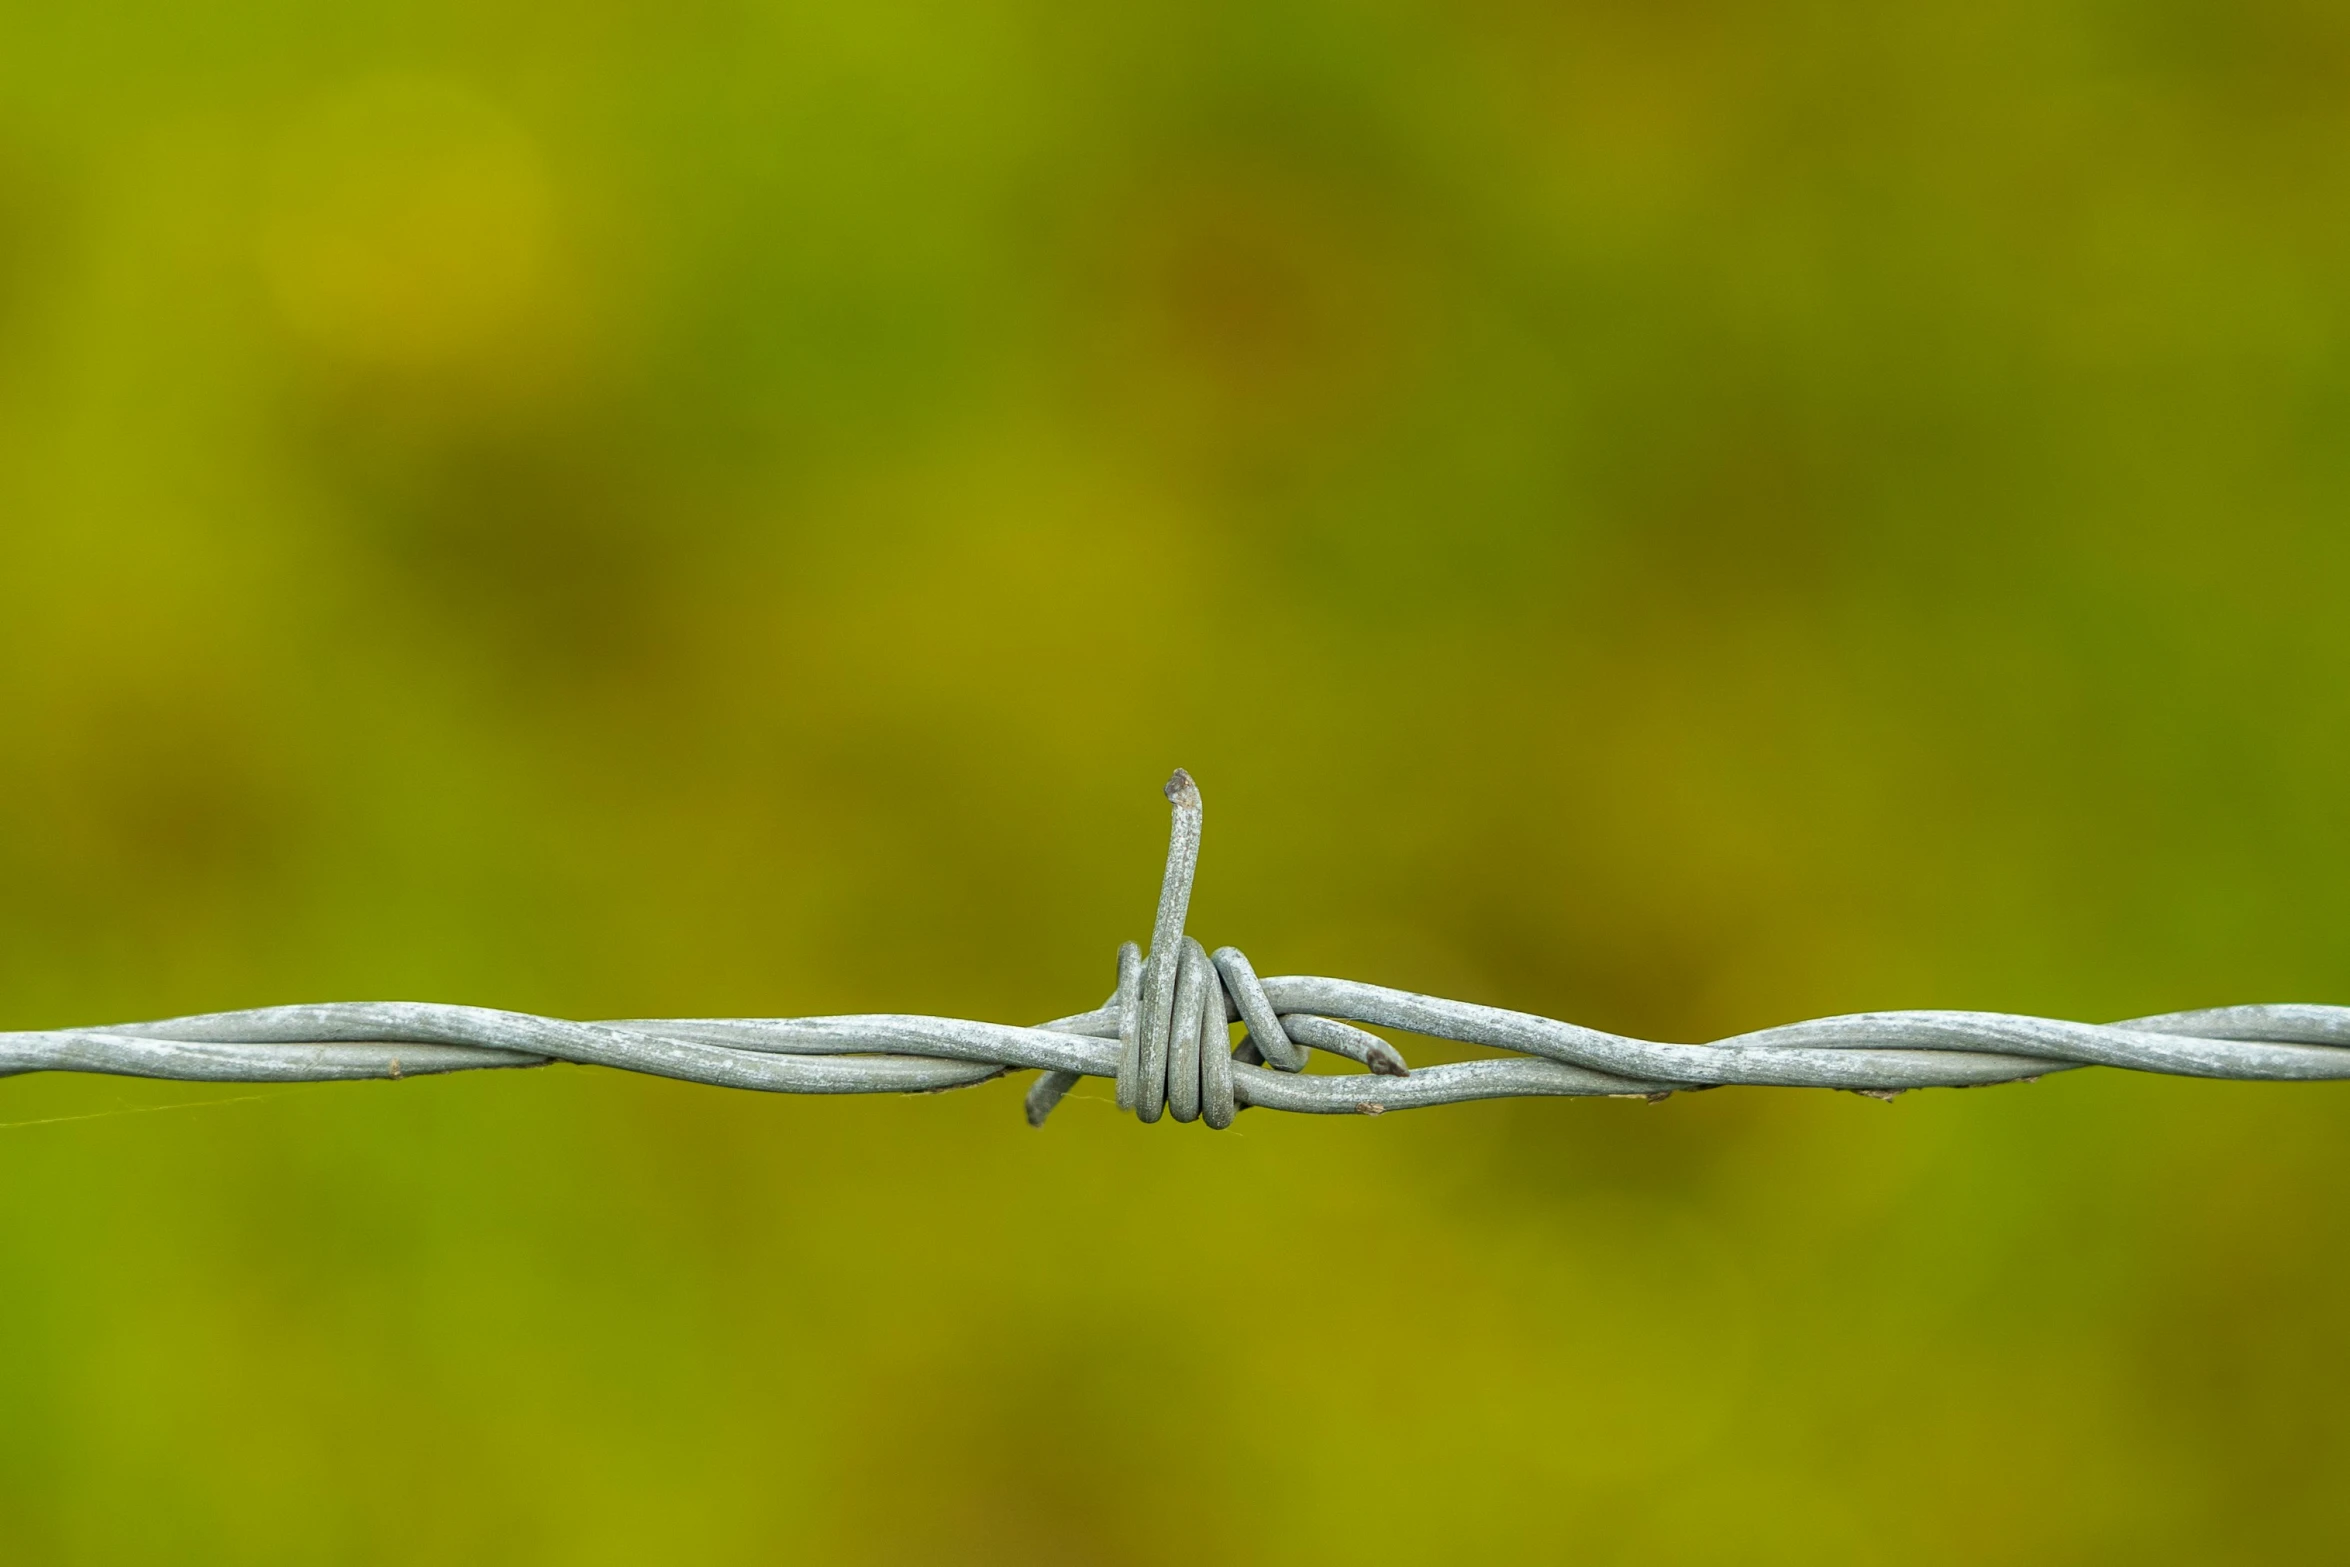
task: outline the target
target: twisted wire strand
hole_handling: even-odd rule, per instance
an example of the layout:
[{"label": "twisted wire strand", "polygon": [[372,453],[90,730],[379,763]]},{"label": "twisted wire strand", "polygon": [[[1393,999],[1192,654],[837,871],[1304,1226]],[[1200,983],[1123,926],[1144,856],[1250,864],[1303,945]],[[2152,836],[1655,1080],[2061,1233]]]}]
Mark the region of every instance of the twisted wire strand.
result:
[{"label": "twisted wire strand", "polygon": [[[56,1070],[219,1082],[339,1081],[573,1062],[721,1086],[791,1093],[932,1092],[978,1084],[1017,1069],[1041,1072],[1025,1097],[1028,1120],[1038,1126],[1083,1076],[1113,1079],[1118,1107],[1149,1123],[1166,1115],[1223,1129],[1248,1106],[1307,1113],[1366,1113],[1514,1096],[1659,1096],[1732,1084],[1842,1089],[1883,1096],[1917,1088],[1984,1086],[2094,1065],[2209,1079],[2304,1081],[2350,1078],[2350,1007],[2307,1004],[2229,1006],[2098,1024],[1972,1011],[1879,1011],[1798,1022],[1697,1045],[1644,1041],[1515,1011],[1323,976],[1260,976],[1237,947],[1208,951],[1184,929],[1205,814],[1197,784],[1179,769],[1165,788],[1173,812],[1168,857],[1148,951],[1129,941],[1118,950],[1116,986],[1102,1006],[1031,1027],[912,1015],[578,1022],[486,1008],[405,1002],[292,1005],[92,1028],[0,1033],[0,1075]],[[1512,1056],[1411,1069],[1394,1045],[1361,1024],[1510,1052]],[[1305,1072],[1314,1051],[1346,1059],[1365,1069],[1337,1076]]]}]

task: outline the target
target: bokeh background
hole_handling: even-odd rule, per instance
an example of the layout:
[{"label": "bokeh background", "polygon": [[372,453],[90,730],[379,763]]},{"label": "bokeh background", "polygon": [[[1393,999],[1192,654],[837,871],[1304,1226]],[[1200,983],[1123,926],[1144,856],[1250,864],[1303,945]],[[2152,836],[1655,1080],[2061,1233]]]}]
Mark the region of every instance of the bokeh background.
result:
[{"label": "bokeh background", "polygon": [[[2349,1001],[2350,20],[2300,0],[1852,5],[1183,3],[90,4],[0,11],[0,1027],[63,1025],[302,999],[437,998],[588,1017],[917,1010],[1031,1021],[1098,1001],[1119,939],[1146,934],[1177,763],[1209,800],[1195,930],[1277,972],[1335,972],[1681,1039],[1859,1008],[1956,1005],[2096,1018],[2247,1000]],[[0,1554],[13,1562],[2313,1561],[2349,1546],[2350,1087],[2196,1084],[2100,1073],[1894,1102],[1780,1091],[1138,1128],[1095,1085],[1031,1133],[1013,1081],[931,1098],[801,1101],[564,1069],[259,1091],[42,1076],[0,1082]]]}]

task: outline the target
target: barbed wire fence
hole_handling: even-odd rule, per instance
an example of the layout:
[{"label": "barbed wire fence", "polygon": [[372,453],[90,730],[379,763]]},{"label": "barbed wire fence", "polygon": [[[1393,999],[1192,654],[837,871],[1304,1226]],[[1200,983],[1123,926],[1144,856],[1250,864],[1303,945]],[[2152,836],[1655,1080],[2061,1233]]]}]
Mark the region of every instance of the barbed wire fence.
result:
[{"label": "barbed wire fence", "polygon": [[[569,1061],[727,1087],[805,1094],[936,1092],[1036,1069],[1025,1108],[1037,1126],[1082,1077],[1113,1078],[1120,1110],[1225,1128],[1242,1108],[1365,1114],[1511,1096],[1651,1097],[1729,1085],[1839,1089],[1885,1097],[1918,1088],[1987,1086],[2093,1065],[2201,1078],[2280,1081],[2350,1079],[2350,1007],[2302,1004],[2232,1006],[2097,1024],[1976,1011],[1900,1011],[1825,1017],[1695,1045],[1637,1040],[1539,1016],[1342,979],[1259,975],[1237,947],[1207,951],[1184,928],[1201,841],[1203,800],[1190,775],[1178,769],[1164,789],[1173,809],[1169,851],[1148,953],[1131,941],[1118,949],[1116,989],[1100,1007],[1029,1027],[918,1015],[579,1022],[492,1009],[412,1002],[302,1004],[91,1028],[0,1033],[0,1075],[52,1070],[236,1083],[380,1079]],[[1509,1057],[1410,1068],[1395,1046],[1360,1024],[1509,1052]],[[1312,1051],[1355,1062],[1360,1073],[1307,1074]]]}]

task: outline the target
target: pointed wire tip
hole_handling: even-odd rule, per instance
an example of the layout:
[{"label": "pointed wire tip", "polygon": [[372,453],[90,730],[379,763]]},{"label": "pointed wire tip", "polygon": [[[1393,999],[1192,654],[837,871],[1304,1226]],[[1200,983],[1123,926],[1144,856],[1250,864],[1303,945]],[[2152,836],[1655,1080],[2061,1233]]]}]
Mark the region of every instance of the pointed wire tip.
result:
[{"label": "pointed wire tip", "polygon": [[1202,803],[1198,787],[1186,770],[1178,767],[1163,788],[1166,799],[1179,808],[1198,808]]}]

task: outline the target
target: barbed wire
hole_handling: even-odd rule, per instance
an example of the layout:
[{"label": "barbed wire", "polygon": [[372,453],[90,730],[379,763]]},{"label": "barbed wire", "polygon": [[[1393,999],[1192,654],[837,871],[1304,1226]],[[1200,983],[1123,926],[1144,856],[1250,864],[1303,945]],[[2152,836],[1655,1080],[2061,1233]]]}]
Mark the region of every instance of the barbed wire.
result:
[{"label": "barbed wire", "polygon": [[[1132,941],[1119,948],[1116,987],[1101,1007],[1030,1027],[917,1015],[578,1022],[487,1008],[404,1002],[293,1005],[93,1028],[0,1033],[0,1075],[49,1070],[237,1083],[380,1079],[569,1061],[728,1087],[792,1093],[932,1092],[973,1085],[1018,1070],[1040,1071],[1024,1102],[1036,1126],[1083,1076],[1113,1078],[1121,1111],[1224,1127],[1248,1106],[1308,1113],[1366,1113],[1517,1096],[1647,1097],[1732,1085],[1841,1089],[1884,1097],[1919,1088],[1986,1086],[2094,1065],[2201,1078],[2296,1081],[2350,1078],[2350,1007],[2290,1004],[2221,1007],[2101,1024],[1969,1011],[1878,1012],[1814,1019],[1697,1045],[1645,1041],[1520,1012],[1334,978],[1259,975],[1237,947],[1208,951],[1184,929],[1204,820],[1198,786],[1179,769],[1164,789],[1173,809],[1169,851],[1148,953]],[[1393,1044],[1358,1024],[1510,1052],[1510,1056],[1411,1068]],[[1315,1051],[1357,1063],[1360,1073],[1307,1074]]]}]

